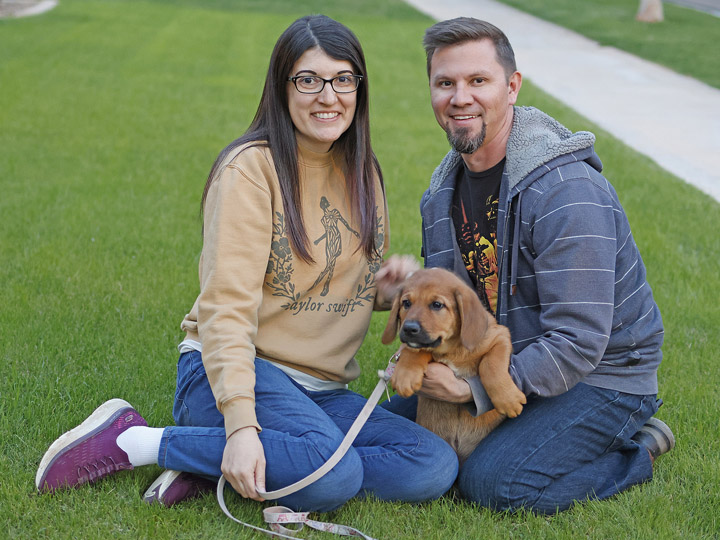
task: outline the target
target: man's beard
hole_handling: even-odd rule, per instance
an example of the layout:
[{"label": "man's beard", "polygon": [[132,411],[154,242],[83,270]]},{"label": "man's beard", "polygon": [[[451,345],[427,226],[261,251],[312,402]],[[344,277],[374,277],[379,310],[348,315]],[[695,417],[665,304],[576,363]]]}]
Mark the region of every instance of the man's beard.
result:
[{"label": "man's beard", "polygon": [[483,145],[486,134],[486,124],[483,120],[481,131],[477,136],[473,137],[469,136],[467,128],[458,129],[455,133],[448,129],[446,132],[447,138],[453,149],[462,154],[472,154]]}]

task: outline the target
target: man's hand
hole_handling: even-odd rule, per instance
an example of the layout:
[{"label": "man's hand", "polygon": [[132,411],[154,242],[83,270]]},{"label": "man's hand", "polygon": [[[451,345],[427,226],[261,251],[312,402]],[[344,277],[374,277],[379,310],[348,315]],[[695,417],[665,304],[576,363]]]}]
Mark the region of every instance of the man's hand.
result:
[{"label": "man's hand", "polygon": [[257,493],[256,487],[265,492],[265,468],[266,464],[263,447],[255,427],[249,426],[233,433],[227,441],[224,452],[221,467],[223,475],[241,496],[259,501],[265,500]]},{"label": "man's hand", "polygon": [[430,362],[427,367],[422,386],[418,394],[434,399],[454,403],[466,403],[473,400],[470,385],[463,379],[457,378],[452,370],[446,365],[436,362]]},{"label": "man's hand", "polygon": [[420,269],[420,265],[414,257],[410,255],[391,255],[382,265],[380,269],[375,276],[377,287],[377,291],[375,303],[376,309],[390,309],[393,299],[399,290],[402,283],[410,274]]}]

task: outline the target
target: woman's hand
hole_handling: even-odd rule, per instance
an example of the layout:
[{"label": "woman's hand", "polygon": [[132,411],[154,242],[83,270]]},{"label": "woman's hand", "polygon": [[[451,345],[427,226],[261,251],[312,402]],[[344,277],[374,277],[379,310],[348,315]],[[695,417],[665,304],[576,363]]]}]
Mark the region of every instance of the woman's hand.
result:
[{"label": "woman's hand", "polygon": [[437,400],[455,403],[466,403],[472,401],[473,398],[470,386],[464,379],[457,378],[452,370],[447,366],[441,363],[435,362],[430,362],[427,367],[421,388],[418,394]]},{"label": "woman's hand", "polygon": [[222,474],[226,479],[241,496],[259,501],[265,500],[258,493],[256,487],[265,492],[265,468],[266,464],[263,447],[255,427],[249,426],[236,431],[227,440],[223,456],[221,467]]},{"label": "woman's hand", "polygon": [[376,309],[390,309],[393,300],[398,291],[399,291],[403,281],[412,273],[420,269],[420,265],[414,257],[410,255],[391,255],[382,265],[380,269],[375,276],[377,286],[376,303],[375,301]]}]

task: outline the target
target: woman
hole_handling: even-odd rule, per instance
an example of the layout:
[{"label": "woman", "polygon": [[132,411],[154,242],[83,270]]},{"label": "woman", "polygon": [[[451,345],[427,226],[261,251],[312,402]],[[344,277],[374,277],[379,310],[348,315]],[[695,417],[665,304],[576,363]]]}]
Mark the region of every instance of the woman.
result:
[{"label": "woman", "polygon": [[[279,39],[273,52],[259,108],[248,131],[222,151],[211,169],[203,195],[204,243],[199,267],[201,292],[182,325],[187,335],[180,347],[173,427],[151,429],[134,409],[122,400],[110,400],[51,446],[39,467],[35,483],[40,491],[91,482],[120,470],[155,462],[167,469],[147,491],[144,499],[170,505],[198,492],[201,477],[225,477],[243,497],[262,500],[257,490],[274,490],[297,481],[321,466],[333,453],[366,400],[345,386],[360,374],[354,357],[368,328],[373,307],[379,303],[374,277],[388,243],[387,216],[381,171],[370,145],[367,77],[363,53],[357,38],[345,26],[324,16],[308,16],[294,22]],[[330,511],[353,497],[369,493],[383,500],[419,501],[439,497],[452,485],[457,473],[457,460],[450,447],[433,434],[401,417],[377,407],[347,454],[333,470],[317,482],[281,500],[282,504],[305,510]]]}]

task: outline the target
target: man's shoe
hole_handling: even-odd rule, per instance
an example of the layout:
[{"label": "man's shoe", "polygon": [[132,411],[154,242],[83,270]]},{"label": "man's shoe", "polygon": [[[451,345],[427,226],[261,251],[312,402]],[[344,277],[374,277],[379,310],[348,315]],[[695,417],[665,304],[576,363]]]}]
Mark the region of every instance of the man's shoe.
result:
[{"label": "man's shoe", "polygon": [[662,421],[652,416],[631,439],[648,449],[654,461],[661,455],[668,452],[674,448],[675,444],[675,438],[669,426]]},{"label": "man's shoe", "polygon": [[157,502],[167,507],[170,507],[184,500],[197,497],[206,492],[215,490],[215,483],[203,477],[189,473],[171,470],[167,469],[151,484],[143,496],[143,500],[148,503],[152,503]]},{"label": "man's shoe", "polygon": [[47,450],[40,463],[35,479],[37,490],[53,492],[59,488],[74,487],[88,483],[92,483],[117,471],[133,469],[126,454],[116,443],[117,437],[131,426],[147,426],[147,423],[131,405],[122,399],[112,399],[99,406],[83,423],[59,437]]}]

